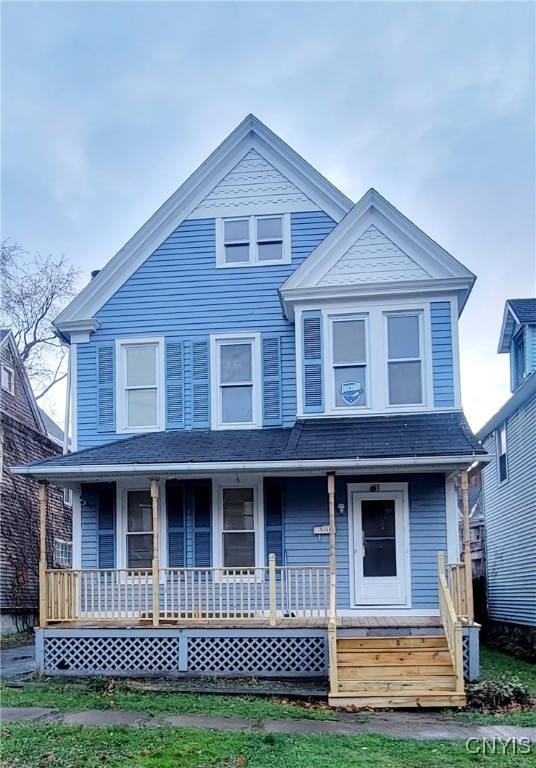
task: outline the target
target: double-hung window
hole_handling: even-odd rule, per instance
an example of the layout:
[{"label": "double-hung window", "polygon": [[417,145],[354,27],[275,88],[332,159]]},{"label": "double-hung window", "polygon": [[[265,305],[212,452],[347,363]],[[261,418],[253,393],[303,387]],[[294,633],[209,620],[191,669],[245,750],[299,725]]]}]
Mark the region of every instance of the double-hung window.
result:
[{"label": "double-hung window", "polygon": [[423,403],[423,385],[421,327],[421,314],[417,313],[387,315],[388,375],[388,399],[389,405],[417,405]]},{"label": "double-hung window", "polygon": [[498,484],[501,484],[507,481],[508,477],[507,454],[507,445],[506,424],[502,423],[496,432],[497,471]]},{"label": "double-hung window", "polygon": [[217,426],[258,426],[260,419],[259,412],[260,408],[257,378],[259,369],[258,352],[258,343],[256,337],[243,337],[239,338],[216,339],[215,344],[216,381],[217,389],[216,398]]},{"label": "double-hung window", "polygon": [[12,395],[16,394],[15,393],[14,370],[10,367],[2,364],[1,369],[1,388]]},{"label": "double-hung window", "polygon": [[151,494],[149,490],[133,490],[127,492],[127,504],[126,557],[128,569],[150,569],[152,565],[153,543],[152,508]]},{"label": "double-hung window", "polygon": [[161,388],[161,343],[157,340],[150,341],[120,342],[119,395],[119,424],[123,431],[147,431],[160,429],[162,420],[162,407],[160,402]]},{"label": "double-hung window", "polygon": [[251,487],[239,488],[222,488],[222,511],[223,519],[222,542],[222,566],[228,568],[254,568],[256,564],[255,495],[255,489]]},{"label": "double-hung window", "polygon": [[365,318],[343,318],[334,320],[331,324],[332,332],[332,364],[333,408],[363,407],[367,405],[367,356],[366,323]]},{"label": "double-hung window", "polygon": [[262,265],[288,263],[290,259],[290,222],[289,213],[280,215],[249,216],[219,219],[217,237],[217,266],[238,266],[258,264]]}]

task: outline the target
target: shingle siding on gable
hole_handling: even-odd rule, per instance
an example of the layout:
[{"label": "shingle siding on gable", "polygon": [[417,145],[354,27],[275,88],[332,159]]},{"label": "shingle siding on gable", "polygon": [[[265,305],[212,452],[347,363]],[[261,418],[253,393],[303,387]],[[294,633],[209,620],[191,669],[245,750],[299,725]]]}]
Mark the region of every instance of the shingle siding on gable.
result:
[{"label": "shingle siding on gable", "polygon": [[498,486],[495,439],[496,431],[492,432],[484,442],[484,446],[495,458],[483,471],[483,481],[489,613],[492,619],[536,626],[536,397],[533,396],[526,404],[512,415],[506,423],[508,481]]},{"label": "shingle siding on gable", "polygon": [[319,210],[315,204],[279,171],[254,150],[250,150],[247,154],[206,197],[190,215],[189,219],[198,219],[212,213],[213,209],[221,209],[221,216],[233,216],[238,209],[242,215],[248,212],[258,214],[268,207],[292,204],[295,209],[304,207],[308,210]]},{"label": "shingle siding on gable", "polygon": [[350,282],[357,284],[405,280],[428,279],[430,275],[376,227],[372,224],[319,282],[320,286],[337,285],[344,285]]},{"label": "shingle siding on gable", "polygon": [[98,344],[114,342],[117,337],[156,335],[183,339],[186,343],[184,367],[185,383],[185,425],[190,428],[192,417],[188,381],[191,377],[191,342],[208,338],[210,333],[255,332],[279,336],[281,340],[282,390],[282,421],[284,425],[294,424],[296,413],[294,326],[283,317],[278,289],[287,277],[333,229],[335,222],[323,212],[303,212],[291,216],[292,263],[287,265],[217,269],[215,258],[215,219],[187,220],[172,234],[117,292],[97,314],[101,327],[92,335],[90,343],[78,345],[77,401],[78,405],[78,449],[118,438],[114,433],[97,433],[96,349]]}]

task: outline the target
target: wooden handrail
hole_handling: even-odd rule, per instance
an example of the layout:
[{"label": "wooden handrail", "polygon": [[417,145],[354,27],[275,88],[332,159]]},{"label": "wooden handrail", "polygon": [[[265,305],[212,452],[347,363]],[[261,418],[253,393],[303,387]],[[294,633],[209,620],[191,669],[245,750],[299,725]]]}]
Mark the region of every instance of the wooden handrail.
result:
[{"label": "wooden handrail", "polygon": [[445,558],[443,552],[438,552],[438,580],[439,602],[440,615],[451,656],[456,677],[456,692],[464,692],[463,652],[462,625],[458,618],[450,592],[445,574]]}]

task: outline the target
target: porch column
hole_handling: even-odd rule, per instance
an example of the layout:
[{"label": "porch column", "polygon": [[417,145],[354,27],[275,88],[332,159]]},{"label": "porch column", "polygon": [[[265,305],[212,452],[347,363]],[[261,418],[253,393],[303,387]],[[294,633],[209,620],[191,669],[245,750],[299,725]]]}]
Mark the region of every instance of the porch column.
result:
[{"label": "porch column", "polygon": [[330,587],[329,602],[328,625],[328,651],[330,692],[335,694],[338,690],[336,624],[336,556],[335,533],[335,473],[327,473],[328,489],[329,527],[329,536],[330,556],[329,560],[330,572]]},{"label": "porch column", "polygon": [[463,526],[464,571],[465,579],[466,605],[468,624],[471,626],[474,622],[473,585],[472,580],[472,564],[470,542],[469,507],[468,492],[468,474],[467,470],[462,470],[461,474],[462,496]]},{"label": "porch column", "polygon": [[152,520],[153,534],[152,582],[153,582],[153,626],[159,626],[160,603],[159,596],[159,556],[158,531],[159,483],[159,479],[151,479]]},{"label": "porch column", "polygon": [[41,628],[47,626],[48,612],[48,594],[47,573],[46,538],[47,533],[46,526],[47,504],[47,482],[39,482],[39,489],[38,493],[39,499],[40,542],[39,573],[39,624]]}]

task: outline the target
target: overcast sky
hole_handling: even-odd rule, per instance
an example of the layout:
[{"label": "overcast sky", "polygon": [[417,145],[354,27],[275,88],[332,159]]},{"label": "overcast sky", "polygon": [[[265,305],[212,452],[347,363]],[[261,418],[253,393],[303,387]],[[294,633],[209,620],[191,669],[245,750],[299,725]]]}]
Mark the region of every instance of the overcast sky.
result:
[{"label": "overcast sky", "polygon": [[[33,252],[65,254],[83,270],[83,284],[91,270],[101,267],[250,111],[256,115],[355,202],[371,185],[479,277],[460,322],[463,405],[473,428],[478,429],[508,397],[508,360],[496,352],[505,299],[535,295],[535,5],[531,2],[316,2],[312,3],[226,2],[2,2],[2,151],[2,234]],[[61,420],[63,392],[46,403]]]}]

